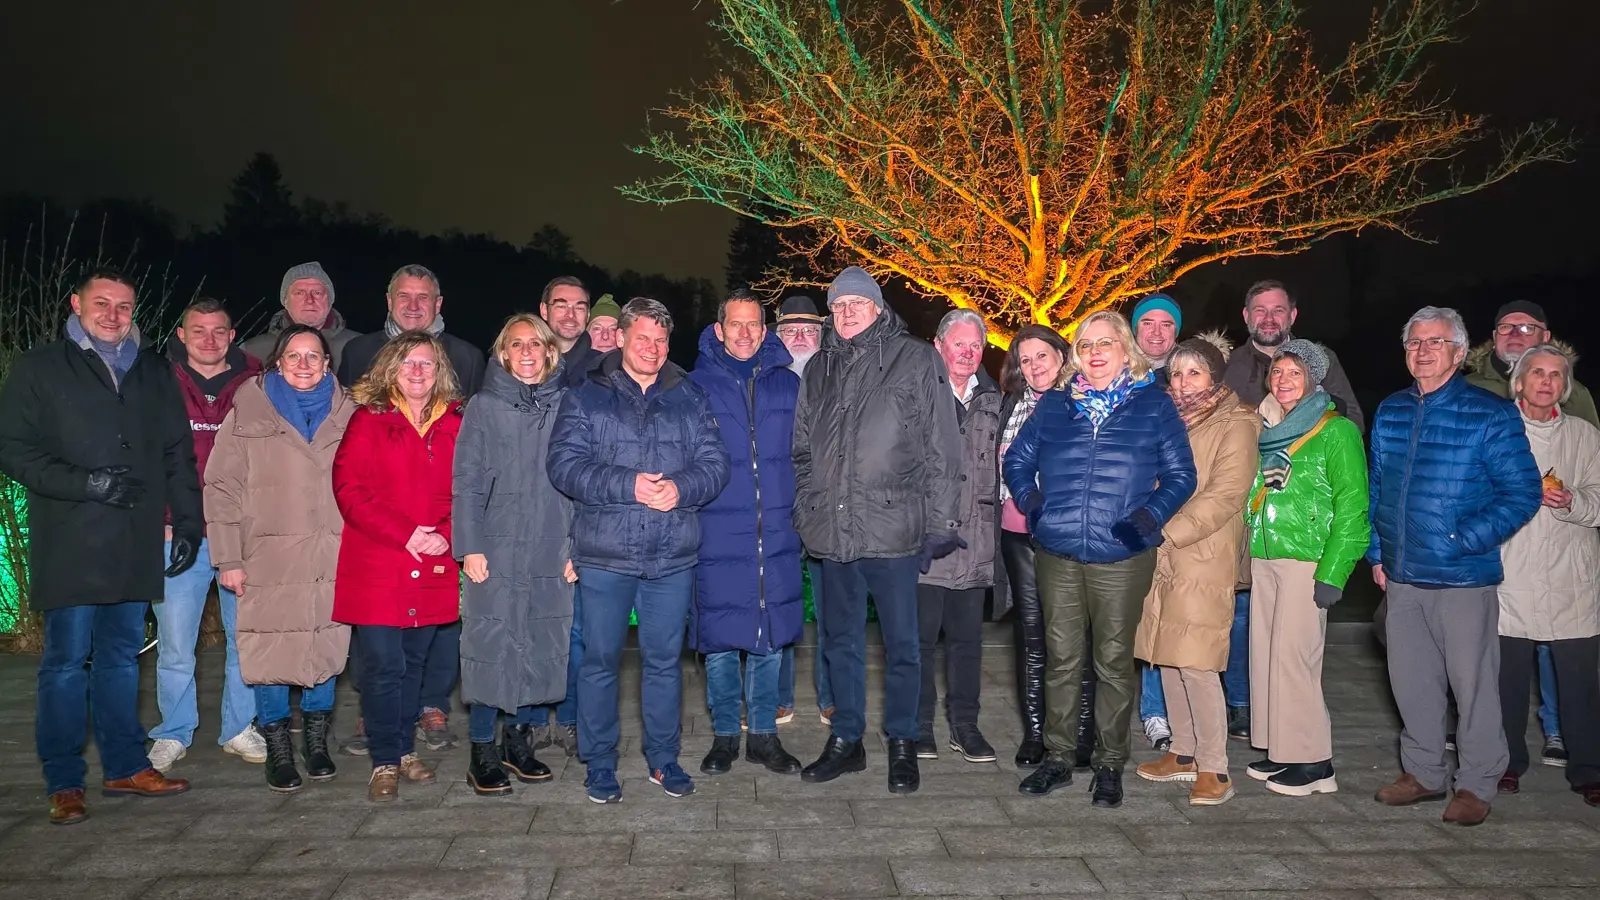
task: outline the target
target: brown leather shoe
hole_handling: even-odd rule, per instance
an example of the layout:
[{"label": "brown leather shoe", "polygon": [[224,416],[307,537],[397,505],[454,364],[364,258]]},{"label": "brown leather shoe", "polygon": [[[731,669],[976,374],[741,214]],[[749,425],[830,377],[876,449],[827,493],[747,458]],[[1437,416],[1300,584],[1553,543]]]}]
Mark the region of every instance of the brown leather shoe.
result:
[{"label": "brown leather shoe", "polygon": [[1470,791],[1457,790],[1442,817],[1444,822],[1455,824],[1465,827],[1481,824],[1489,815],[1490,805],[1479,798]]},{"label": "brown leather shoe", "polygon": [[417,783],[433,783],[436,779],[435,773],[414,754],[406,754],[402,759],[398,768],[400,773],[409,781]]},{"label": "brown leather shoe", "polygon": [[178,794],[189,790],[190,786],[188,780],[167,778],[152,767],[127,778],[103,782],[102,793],[106,796],[128,796],[159,797]]},{"label": "brown leather shoe", "polygon": [[85,804],[85,791],[81,789],[68,789],[49,795],[50,807],[49,821],[55,825],[69,825],[84,821],[88,816]]},{"label": "brown leather shoe", "polygon": [[1497,793],[1508,794],[1516,794],[1520,792],[1520,776],[1515,771],[1507,770],[1502,776],[1497,785]]},{"label": "brown leather shoe", "polygon": [[1153,782],[1165,783],[1170,782],[1196,782],[1198,769],[1195,761],[1191,758],[1185,763],[1176,754],[1168,752],[1155,761],[1142,764],[1136,768],[1136,772],[1140,777]]},{"label": "brown leather shoe", "polygon": [[1205,772],[1199,772],[1189,797],[1189,805],[1194,806],[1219,806],[1235,796],[1235,786],[1227,775]]},{"label": "brown leather shoe", "polygon": [[399,772],[399,767],[392,765],[374,766],[369,782],[369,800],[375,802],[393,801],[397,799]]},{"label": "brown leather shoe", "polygon": [[1586,804],[1592,807],[1600,807],[1600,783],[1592,782],[1572,787],[1572,790],[1580,795]]},{"label": "brown leather shoe", "polygon": [[1447,794],[1443,789],[1435,790],[1426,789],[1411,773],[1402,773],[1393,783],[1382,788],[1375,794],[1375,800],[1389,806],[1406,806],[1421,802],[1444,800]]}]

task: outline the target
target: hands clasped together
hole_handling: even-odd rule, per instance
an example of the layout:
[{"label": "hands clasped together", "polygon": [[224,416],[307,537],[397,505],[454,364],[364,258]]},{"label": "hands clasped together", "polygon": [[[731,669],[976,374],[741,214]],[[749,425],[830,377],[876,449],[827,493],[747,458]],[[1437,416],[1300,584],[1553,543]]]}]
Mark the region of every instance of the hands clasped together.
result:
[{"label": "hands clasped together", "polygon": [[666,512],[675,509],[679,500],[679,493],[676,484],[661,473],[641,473],[636,474],[635,483],[635,497],[638,502],[658,511]]}]

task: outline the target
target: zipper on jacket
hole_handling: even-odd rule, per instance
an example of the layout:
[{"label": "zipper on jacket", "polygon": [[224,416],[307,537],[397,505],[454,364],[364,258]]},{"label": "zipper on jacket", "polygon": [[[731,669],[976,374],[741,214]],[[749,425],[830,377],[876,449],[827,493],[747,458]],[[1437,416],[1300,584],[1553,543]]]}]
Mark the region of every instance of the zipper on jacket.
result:
[{"label": "zipper on jacket", "polygon": [[747,400],[747,427],[751,456],[751,467],[754,484],[754,500],[756,516],[756,531],[758,578],[758,606],[759,612],[756,645],[759,647],[766,621],[766,611],[764,577],[764,535],[759,468],[759,454],[754,423],[756,378],[760,372],[759,364],[748,383]]},{"label": "zipper on jacket", "polygon": [[1421,393],[1419,388],[1418,414],[1412,433],[1407,455],[1401,487],[1399,510],[1399,531],[1395,573],[1385,573],[1386,577],[1399,577],[1404,571],[1403,560],[1406,541],[1406,510],[1408,501],[1409,487],[1415,455],[1419,441],[1425,415],[1426,395]]}]

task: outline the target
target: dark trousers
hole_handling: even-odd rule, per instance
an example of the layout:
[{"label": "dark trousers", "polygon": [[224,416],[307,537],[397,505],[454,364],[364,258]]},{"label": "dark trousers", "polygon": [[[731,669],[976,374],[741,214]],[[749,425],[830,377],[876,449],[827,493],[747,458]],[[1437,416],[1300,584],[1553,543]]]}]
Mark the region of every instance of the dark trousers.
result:
[{"label": "dark trousers", "polygon": [[139,673],[138,654],[144,640],[147,602],[130,601],[121,603],[74,606],[48,610],[42,613],[44,646],[37,677],[35,741],[44,772],[47,793],[84,788],[87,767],[83,755],[87,737],[86,722],[91,721],[105,781],[127,778],[150,767],[145,751],[145,734],[138,717]]},{"label": "dark trousers", "polygon": [[[1091,663],[1098,678],[1096,701],[1097,746],[1092,765],[1122,770],[1130,755],[1130,722],[1137,701],[1139,680],[1133,654],[1134,635],[1154,573],[1155,553],[1151,550],[1124,561],[1107,564],[1085,564],[1036,548],[1036,572],[1043,613],[1047,660],[1045,676],[1046,707],[1045,744],[1051,752],[1071,765],[1075,758],[1082,668]],[[1093,640],[1089,661],[1084,658],[1086,632],[1092,632]]]},{"label": "dark trousers", "polygon": [[437,626],[433,640],[429,647],[424,664],[420,694],[420,705],[422,709],[436,709],[448,714],[451,710],[450,698],[456,687],[460,669],[460,651],[461,623],[457,621],[446,625]]},{"label": "dark trousers", "polygon": [[388,626],[355,626],[355,641],[360,644],[362,685],[361,706],[373,766],[398,765],[402,757],[414,752],[415,724],[420,712],[421,686],[428,652],[438,626],[407,628]]},{"label": "dark trousers", "polygon": [[1230,632],[1230,649],[1227,665],[1222,676],[1226,702],[1229,707],[1247,707],[1250,703],[1250,670],[1249,665],[1250,651],[1249,630],[1250,592],[1246,590],[1235,594],[1235,610]]},{"label": "dark trousers", "polygon": [[917,587],[921,682],[918,707],[919,726],[932,729],[937,699],[935,649],[941,630],[944,635],[945,676],[946,684],[945,712],[948,725],[976,725],[979,711],[983,611],[985,588],[957,590],[919,583]]},{"label": "dark trousers", "polygon": [[[1023,721],[1023,740],[1043,741],[1046,704],[1044,686],[1046,655],[1043,616],[1036,580],[1035,551],[1031,537],[1024,533],[1003,531],[1001,535],[1001,555],[1017,614],[1014,620],[1019,682],[1019,706]],[[1079,758],[1085,757],[1094,747],[1094,710],[1096,678],[1093,666],[1084,666],[1082,676],[1077,747]],[[1091,655],[1092,630],[1086,634],[1085,659]]]},{"label": "dark trousers", "polygon": [[[1556,693],[1563,736],[1569,756],[1565,775],[1572,786],[1600,782],[1600,636],[1548,642],[1556,679]],[[1529,769],[1530,760],[1526,739],[1531,684],[1536,672],[1538,641],[1500,636],[1499,686],[1503,723],[1510,759],[1509,770],[1521,774]]]},{"label": "dark trousers", "polygon": [[886,559],[861,559],[845,563],[823,560],[824,593],[828,599],[820,622],[826,662],[835,703],[831,729],[834,735],[846,741],[861,741],[865,730],[865,635],[868,592],[877,610],[885,653],[884,731],[890,739],[915,740],[921,680],[917,612],[918,556]]}]

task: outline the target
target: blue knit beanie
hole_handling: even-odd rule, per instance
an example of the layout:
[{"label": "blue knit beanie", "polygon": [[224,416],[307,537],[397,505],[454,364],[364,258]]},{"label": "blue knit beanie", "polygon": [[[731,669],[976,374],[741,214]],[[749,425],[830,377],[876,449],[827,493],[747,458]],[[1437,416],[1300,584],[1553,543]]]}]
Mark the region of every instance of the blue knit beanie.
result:
[{"label": "blue knit beanie", "polygon": [[1133,328],[1137,331],[1139,321],[1147,313],[1153,310],[1165,311],[1174,319],[1175,333],[1182,332],[1182,313],[1177,303],[1169,296],[1163,293],[1157,293],[1142,299],[1134,308],[1131,320]]}]

